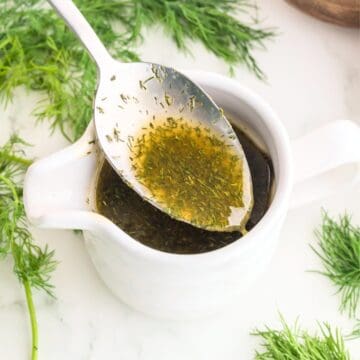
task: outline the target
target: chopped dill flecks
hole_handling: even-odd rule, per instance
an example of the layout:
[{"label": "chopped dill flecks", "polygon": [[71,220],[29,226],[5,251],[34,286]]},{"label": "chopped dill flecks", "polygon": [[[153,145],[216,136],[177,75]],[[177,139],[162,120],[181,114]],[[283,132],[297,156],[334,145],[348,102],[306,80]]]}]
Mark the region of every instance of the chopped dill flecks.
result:
[{"label": "chopped dill flecks", "polygon": [[147,87],[145,86],[143,81],[139,80],[139,85],[140,89],[145,90],[147,90]]},{"label": "chopped dill flecks", "polygon": [[126,104],[128,103],[128,96],[124,94],[120,94],[120,97],[122,101]]},{"label": "chopped dill flecks", "polygon": [[171,106],[173,102],[173,97],[169,95],[166,93],[165,92],[165,96],[164,96],[166,104],[169,106]]},{"label": "chopped dill flecks", "polygon": [[196,105],[196,100],[195,96],[191,96],[189,99],[188,104],[190,111],[193,111]]},{"label": "chopped dill flecks", "polygon": [[199,126],[195,126],[189,121],[179,118],[168,117],[154,122],[149,122],[149,131],[141,131],[135,140],[132,150],[133,163],[136,167],[135,174],[158,202],[164,205],[172,216],[183,219],[197,226],[205,228],[222,228],[228,225],[229,217],[233,208],[243,207],[243,183],[242,162],[233,149],[225,146],[225,142],[215,133]]}]

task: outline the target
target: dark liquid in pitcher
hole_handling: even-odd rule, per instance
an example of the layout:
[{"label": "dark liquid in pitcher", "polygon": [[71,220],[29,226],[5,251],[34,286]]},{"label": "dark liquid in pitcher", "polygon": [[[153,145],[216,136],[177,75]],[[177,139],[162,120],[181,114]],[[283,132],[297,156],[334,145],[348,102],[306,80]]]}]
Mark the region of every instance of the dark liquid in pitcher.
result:
[{"label": "dark liquid in pitcher", "polygon": [[[186,223],[175,220],[145,201],[133,190],[126,185],[107,162],[105,161],[100,171],[96,191],[96,204],[98,212],[108,218],[129,235],[145,245],[165,252],[181,254],[191,254],[207,252],[223,247],[242,237],[241,232],[214,232],[201,229]],[[271,199],[271,192],[273,180],[273,169],[271,159],[241,130],[233,125],[234,130],[243,148],[247,158],[252,177],[254,200],[254,205],[246,229],[251,230],[262,218],[269,206]]]}]

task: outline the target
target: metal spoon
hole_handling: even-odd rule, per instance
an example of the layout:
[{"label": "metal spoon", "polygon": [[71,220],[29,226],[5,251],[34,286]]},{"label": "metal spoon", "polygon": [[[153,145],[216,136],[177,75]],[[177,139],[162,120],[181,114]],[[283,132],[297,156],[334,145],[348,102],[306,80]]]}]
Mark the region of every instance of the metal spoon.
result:
[{"label": "metal spoon", "polygon": [[151,63],[122,63],[112,58],[89,24],[71,0],[47,0],[54,8],[78,37],[96,62],[99,71],[98,80],[98,86],[94,103],[94,120],[99,143],[108,161],[126,183],[130,186],[142,197],[161,210],[168,213],[167,209],[153,198],[147,188],[142,185],[136,178],[131,166],[131,152],[129,148],[133,139],[146,122],[150,121],[152,115],[177,116],[181,115],[187,118],[194,118],[217,132],[226,136],[228,141],[234,148],[242,164],[243,176],[243,207],[233,209],[227,226],[220,228],[206,228],[210,230],[232,231],[243,228],[252,208],[253,198],[251,177],[247,161],[242,148],[231,126],[225,117],[222,111],[202,89],[181,73],[171,68]]}]

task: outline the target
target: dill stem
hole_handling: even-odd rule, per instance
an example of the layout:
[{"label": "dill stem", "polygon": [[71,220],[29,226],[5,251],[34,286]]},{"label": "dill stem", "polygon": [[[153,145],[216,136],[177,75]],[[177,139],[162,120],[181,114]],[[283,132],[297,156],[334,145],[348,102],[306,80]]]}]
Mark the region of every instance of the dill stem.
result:
[{"label": "dill stem", "polygon": [[28,280],[25,280],[23,283],[25,289],[26,299],[29,315],[31,325],[32,337],[32,345],[31,360],[37,360],[38,358],[38,327],[36,313],[32,295],[32,292],[30,284]]},{"label": "dill stem", "polygon": [[[31,286],[29,281],[26,279],[22,281],[25,289],[26,300],[30,319],[31,324],[32,338],[32,351],[31,360],[38,360],[38,331],[36,315],[35,309],[32,296]],[[8,179],[0,174],[0,179],[9,189],[13,195],[15,207],[18,208],[20,201],[15,187],[13,183]],[[15,245],[13,236],[15,229],[15,222],[12,223],[11,247],[14,260],[16,263],[16,259],[14,256],[14,249]],[[18,158],[22,160],[26,160],[27,159]]]},{"label": "dill stem", "polygon": [[0,151],[0,157],[5,160],[11,162],[15,162],[17,163],[28,167],[29,166],[32,164],[32,160],[31,160],[14,155],[4,152]]}]

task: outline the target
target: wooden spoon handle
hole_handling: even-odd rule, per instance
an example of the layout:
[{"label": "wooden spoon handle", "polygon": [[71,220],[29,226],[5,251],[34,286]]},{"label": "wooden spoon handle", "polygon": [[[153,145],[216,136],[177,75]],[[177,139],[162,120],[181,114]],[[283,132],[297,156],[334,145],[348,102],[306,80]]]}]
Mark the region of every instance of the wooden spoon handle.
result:
[{"label": "wooden spoon handle", "polygon": [[350,27],[360,27],[360,0],[285,0],[294,5],[303,11],[319,19],[332,23],[343,26]]}]

